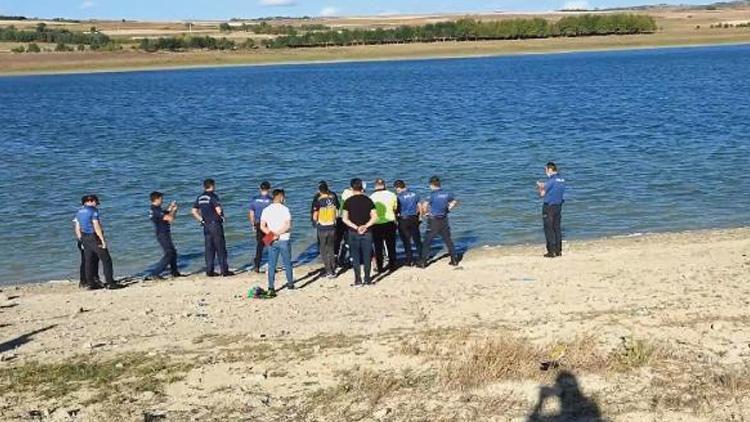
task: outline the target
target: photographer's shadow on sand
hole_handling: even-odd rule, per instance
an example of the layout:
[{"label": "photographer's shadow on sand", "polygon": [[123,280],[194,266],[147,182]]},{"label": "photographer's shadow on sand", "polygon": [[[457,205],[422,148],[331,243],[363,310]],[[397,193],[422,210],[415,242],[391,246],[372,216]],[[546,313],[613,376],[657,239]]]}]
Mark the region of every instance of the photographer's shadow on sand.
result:
[{"label": "photographer's shadow on sand", "polygon": [[[539,397],[537,403],[532,412],[528,417],[527,422],[597,422],[606,420],[601,414],[599,407],[593,399],[587,397],[581,392],[577,378],[571,373],[567,371],[561,371],[556,378],[554,386],[540,386]],[[553,411],[544,412],[545,403],[557,397],[559,401],[559,408]]]}]

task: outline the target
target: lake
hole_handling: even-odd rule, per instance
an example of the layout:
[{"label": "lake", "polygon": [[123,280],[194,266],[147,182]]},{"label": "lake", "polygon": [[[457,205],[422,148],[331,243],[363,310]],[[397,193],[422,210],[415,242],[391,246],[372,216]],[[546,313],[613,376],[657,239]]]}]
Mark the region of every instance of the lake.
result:
[{"label": "lake", "polygon": [[214,177],[227,214],[227,238],[232,268],[249,266],[254,242],[246,218],[248,200],[263,179],[286,189],[295,220],[294,253],[305,263],[314,257],[314,232],[308,221],[308,205],[320,179],[325,179],[340,193],[351,177],[403,179],[423,194],[430,175],[438,174],[463,203],[453,216],[454,237],[463,248],[542,241],[540,202],[533,187],[548,160],[556,160],[570,186],[562,220],[567,240],[636,233],[746,226],[750,208],[747,162],[750,151],[750,46],[734,46],[485,58],[221,68],[142,72],[0,78],[0,139],[3,147],[0,187],[6,194],[6,215],[0,222],[4,251],[0,256],[0,283],[77,278],[78,258],[71,221],[83,193],[96,192],[102,200],[101,213],[118,276],[142,273],[162,256],[148,216],[148,193],[158,189],[183,206],[173,231],[184,271],[199,270],[203,264],[202,228],[189,217],[190,204],[201,191],[202,178]]}]

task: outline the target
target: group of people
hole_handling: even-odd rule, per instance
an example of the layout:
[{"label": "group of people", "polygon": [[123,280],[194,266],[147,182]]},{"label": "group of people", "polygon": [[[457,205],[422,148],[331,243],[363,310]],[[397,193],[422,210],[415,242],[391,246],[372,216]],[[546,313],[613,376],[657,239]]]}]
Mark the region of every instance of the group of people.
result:
[{"label": "group of people", "polygon": [[[367,195],[365,182],[358,178],[352,179],[349,186],[339,195],[331,190],[327,182],[320,181],[310,207],[310,219],[316,230],[320,255],[326,278],[337,278],[337,270],[351,266],[357,287],[372,284],[372,269],[373,253],[377,272],[394,271],[398,266],[396,247],[397,237],[401,239],[405,254],[404,265],[424,268],[430,256],[432,242],[438,236],[444,241],[450,256],[450,265],[458,265],[460,258],[452,241],[449,215],[459,204],[453,194],[443,189],[440,177],[434,176],[429,179],[430,195],[423,199],[402,180],[393,182],[393,191],[389,190],[384,179],[375,179],[373,192]],[[287,195],[283,189],[272,189],[271,184],[265,181],[259,185],[259,194],[250,200],[248,218],[256,243],[253,271],[260,273],[264,249],[268,255],[268,296],[276,296],[276,270],[280,260],[286,276],[286,289],[294,289],[294,280],[291,247],[292,215],[285,203]],[[75,232],[81,254],[81,286],[90,289],[119,287],[113,277],[112,263],[98,210],[99,200],[96,195],[85,195],[74,219]],[[204,230],[206,274],[211,277],[235,275],[229,268],[224,230],[224,211],[215,190],[216,182],[207,178],[203,183],[203,191],[193,203],[191,213]],[[554,258],[562,255],[561,211],[564,200],[565,181],[558,172],[555,163],[549,161],[545,168],[548,180],[537,182],[538,193],[543,199],[543,218],[547,247],[545,257]],[[168,268],[173,277],[180,277],[177,261],[177,252],[171,237],[171,227],[177,216],[178,206],[174,201],[164,208],[164,194],[152,191],[150,215],[163,256],[149,278],[160,279]],[[99,282],[98,271],[100,264],[104,269],[105,282]],[[423,239],[420,228],[422,222],[426,222],[427,229]]]}]

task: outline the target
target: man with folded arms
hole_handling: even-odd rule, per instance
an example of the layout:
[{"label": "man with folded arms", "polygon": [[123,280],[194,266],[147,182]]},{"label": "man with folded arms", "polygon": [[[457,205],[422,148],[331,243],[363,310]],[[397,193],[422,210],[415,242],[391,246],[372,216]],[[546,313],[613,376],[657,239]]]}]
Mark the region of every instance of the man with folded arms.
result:
[{"label": "man with folded arms", "polygon": [[[378,217],[374,202],[364,194],[364,186],[361,179],[356,178],[351,180],[352,196],[347,199],[343,206],[343,221],[349,229],[348,240],[355,278],[354,287],[371,284],[371,265],[373,238],[370,229],[375,223]],[[364,282],[362,278],[361,267],[364,267]]]}]

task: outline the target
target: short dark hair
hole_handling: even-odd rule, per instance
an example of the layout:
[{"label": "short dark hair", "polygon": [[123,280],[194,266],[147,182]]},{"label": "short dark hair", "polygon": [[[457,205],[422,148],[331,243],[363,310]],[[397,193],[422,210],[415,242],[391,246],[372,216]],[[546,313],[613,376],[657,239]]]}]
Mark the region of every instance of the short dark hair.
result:
[{"label": "short dark hair", "polygon": [[272,192],[272,196],[275,200],[275,198],[280,195],[285,195],[285,191],[282,189],[276,189]]},{"label": "short dark hair", "polygon": [[557,166],[553,161],[549,161],[546,165],[546,168],[551,169],[549,170],[557,172]]},{"label": "short dark hair", "polygon": [[81,205],[85,205],[88,201],[89,202],[93,201],[98,204],[99,202],[98,197],[97,199],[96,195],[88,194],[86,195],[84,195],[81,199]]},{"label": "short dark hair", "polygon": [[441,185],[441,179],[437,176],[432,176],[429,180],[429,184],[433,186],[440,187]]},{"label": "short dark hair", "polygon": [[259,186],[261,190],[266,190],[266,191],[271,189],[271,185],[270,182],[266,181],[263,181]]},{"label": "short dark hair", "polygon": [[160,198],[163,198],[163,193],[156,191],[154,191],[150,193],[150,198],[151,202],[152,202]]},{"label": "short dark hair", "polygon": [[374,182],[375,185],[380,185],[385,186],[386,184],[385,180],[382,178],[376,178]]},{"label": "short dark hair", "polygon": [[406,187],[406,185],[404,181],[399,179],[400,180],[396,180],[393,185],[395,187],[393,188],[405,189]]},{"label": "short dark hair", "polygon": [[353,190],[359,192],[360,192],[364,190],[363,183],[362,179],[358,178],[353,178],[355,179],[351,179],[350,185],[352,189]]},{"label": "short dark hair", "polygon": [[318,187],[319,192],[323,194],[329,194],[330,192],[330,190],[327,183],[325,182],[321,182]]},{"label": "short dark hair", "polygon": [[204,189],[209,189],[207,188],[215,187],[215,180],[210,178],[208,178],[203,181],[203,185]]}]

